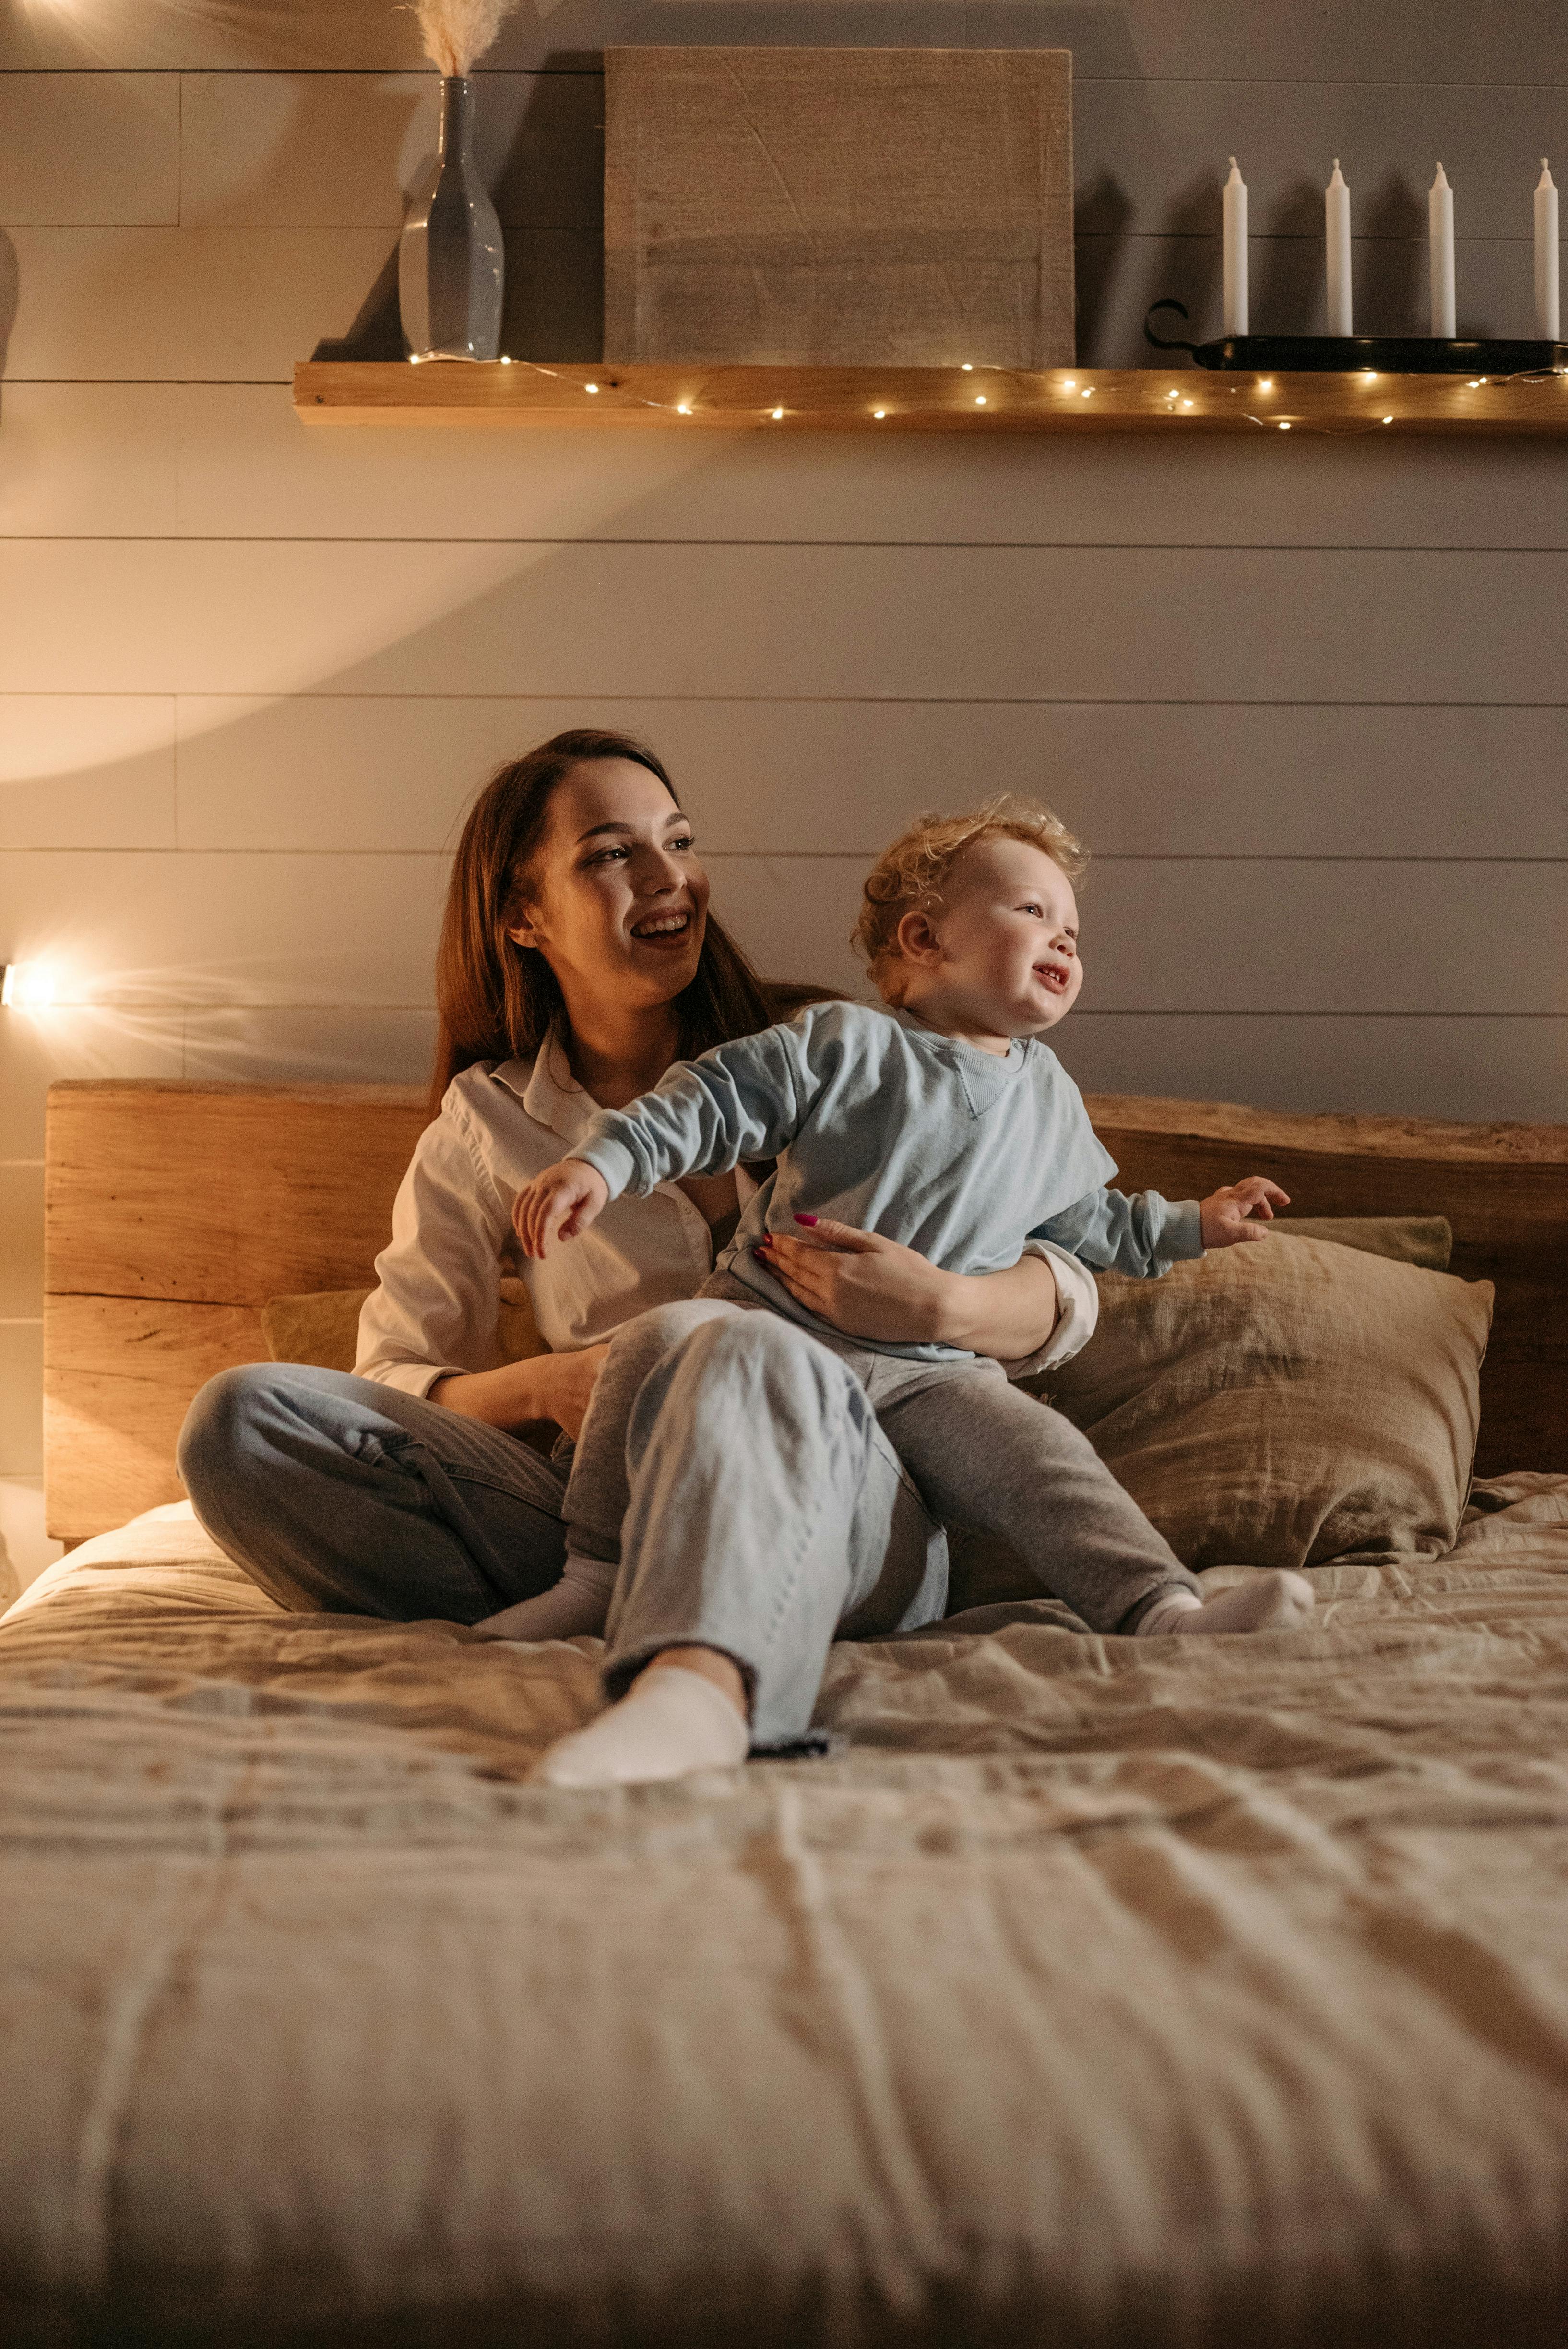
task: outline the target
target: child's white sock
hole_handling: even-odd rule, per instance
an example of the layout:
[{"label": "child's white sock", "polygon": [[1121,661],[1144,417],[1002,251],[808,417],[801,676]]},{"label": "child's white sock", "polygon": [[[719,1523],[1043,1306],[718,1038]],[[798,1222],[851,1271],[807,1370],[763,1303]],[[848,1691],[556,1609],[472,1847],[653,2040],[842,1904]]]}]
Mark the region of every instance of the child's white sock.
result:
[{"label": "child's white sock", "polygon": [[1182,1587],[1160,1595],[1135,1626],[1134,1637],[1176,1634],[1236,1633],[1295,1628],[1307,1619],[1315,1609],[1315,1593],[1305,1577],[1288,1570],[1266,1570],[1207,1599]]},{"label": "child's white sock", "polygon": [[728,1698],[708,1679],[676,1664],[643,1671],[627,1694],[584,1728],[556,1742],[530,1774],[534,1782],[572,1788],[669,1779],[700,1769],[735,1767],[745,1761],[750,1742],[748,1725]]}]

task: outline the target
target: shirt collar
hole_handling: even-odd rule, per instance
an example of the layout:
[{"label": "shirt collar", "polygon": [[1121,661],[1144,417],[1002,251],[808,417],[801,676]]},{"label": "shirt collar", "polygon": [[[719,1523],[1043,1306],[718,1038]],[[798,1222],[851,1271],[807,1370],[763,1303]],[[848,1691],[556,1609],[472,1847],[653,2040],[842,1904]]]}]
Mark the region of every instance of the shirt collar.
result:
[{"label": "shirt collar", "polygon": [[530,1069],[524,1061],[512,1061],[493,1071],[496,1080],[520,1098],[528,1115],[569,1143],[579,1141],[598,1112],[598,1106],[573,1076],[559,1030],[552,1028]]}]

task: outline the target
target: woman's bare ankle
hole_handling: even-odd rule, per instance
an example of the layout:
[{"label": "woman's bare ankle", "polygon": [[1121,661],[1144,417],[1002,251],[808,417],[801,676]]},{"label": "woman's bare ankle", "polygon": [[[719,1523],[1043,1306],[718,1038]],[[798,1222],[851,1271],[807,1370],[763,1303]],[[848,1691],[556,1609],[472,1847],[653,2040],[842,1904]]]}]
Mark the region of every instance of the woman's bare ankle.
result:
[{"label": "woman's bare ankle", "polygon": [[749,1710],[745,1679],[739,1668],[727,1653],[704,1644],[670,1647],[655,1653],[643,1671],[654,1671],[662,1667],[677,1667],[708,1680],[727,1698],[742,1719],[747,1720]]}]

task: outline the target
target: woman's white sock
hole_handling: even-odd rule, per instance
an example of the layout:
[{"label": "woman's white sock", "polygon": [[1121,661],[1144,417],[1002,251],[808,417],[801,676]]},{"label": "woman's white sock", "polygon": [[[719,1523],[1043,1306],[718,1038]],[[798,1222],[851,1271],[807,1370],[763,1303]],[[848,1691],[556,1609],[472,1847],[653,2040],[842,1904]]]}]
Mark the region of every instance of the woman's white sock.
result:
[{"label": "woman's white sock", "polygon": [[608,1611],[608,1593],[595,1586],[574,1579],[569,1573],[554,1586],[533,1598],[516,1603],[471,1627],[484,1638],[530,1642],[539,1642],[603,1633]]},{"label": "woman's white sock", "polygon": [[1310,1617],[1315,1605],[1312,1585],[1302,1576],[1290,1570],[1267,1570],[1204,1599],[1187,1588],[1175,1588],[1156,1599],[1135,1626],[1134,1637],[1176,1634],[1235,1633],[1296,1628]]},{"label": "woman's white sock", "polygon": [[532,1781],[564,1787],[643,1783],[678,1776],[698,1769],[736,1767],[746,1760],[750,1741],[747,1723],[720,1689],[701,1674],[674,1664],[643,1671],[627,1694],[586,1726],[552,1745],[530,1775]]}]

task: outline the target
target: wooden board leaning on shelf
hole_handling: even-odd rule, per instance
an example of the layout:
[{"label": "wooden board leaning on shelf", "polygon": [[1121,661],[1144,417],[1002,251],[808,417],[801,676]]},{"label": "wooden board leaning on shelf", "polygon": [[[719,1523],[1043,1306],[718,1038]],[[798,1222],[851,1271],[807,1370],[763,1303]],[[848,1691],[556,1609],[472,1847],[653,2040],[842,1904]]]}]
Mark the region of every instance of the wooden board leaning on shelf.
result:
[{"label": "wooden board leaning on shelf", "polygon": [[294,400],[300,416],[317,421],[614,425],[642,424],[685,429],[1049,432],[1303,431],[1352,435],[1398,432],[1527,435],[1568,433],[1568,375],[1477,380],[1450,376],[1287,374],[1261,378],[1188,368],[1131,370],[767,367],[684,365],[560,365],[503,360],[490,365],[302,361],[294,369]]}]

